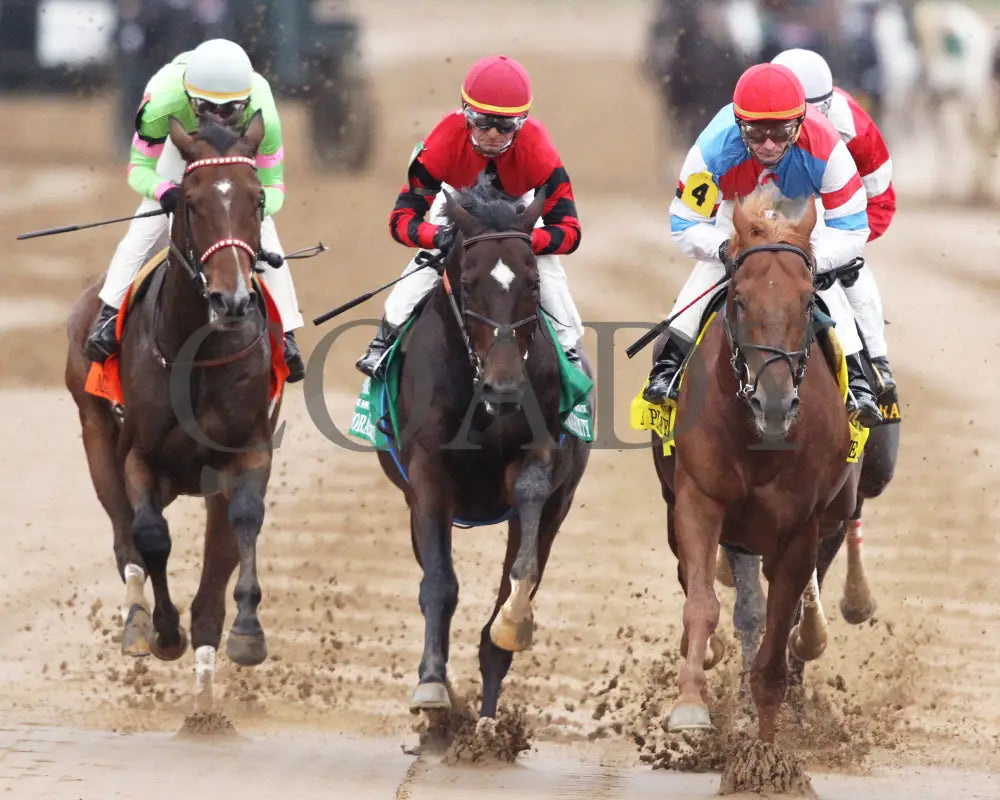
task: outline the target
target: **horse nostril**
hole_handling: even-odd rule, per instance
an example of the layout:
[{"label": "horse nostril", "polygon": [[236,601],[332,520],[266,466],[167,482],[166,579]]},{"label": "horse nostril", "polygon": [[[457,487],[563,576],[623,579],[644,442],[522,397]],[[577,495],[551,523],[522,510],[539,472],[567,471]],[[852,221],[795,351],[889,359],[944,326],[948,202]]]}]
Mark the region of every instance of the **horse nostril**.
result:
[{"label": "horse nostril", "polygon": [[213,311],[221,315],[225,315],[228,310],[225,294],[219,291],[211,291],[208,296],[209,303]]}]

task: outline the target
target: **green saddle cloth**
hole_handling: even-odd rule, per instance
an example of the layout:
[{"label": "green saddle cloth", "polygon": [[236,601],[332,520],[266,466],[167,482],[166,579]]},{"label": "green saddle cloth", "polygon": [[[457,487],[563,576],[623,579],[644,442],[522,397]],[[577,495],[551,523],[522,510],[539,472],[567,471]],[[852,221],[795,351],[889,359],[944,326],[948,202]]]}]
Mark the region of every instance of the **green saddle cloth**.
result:
[{"label": "green saddle cloth", "polygon": [[[389,450],[399,438],[399,421],[396,407],[404,353],[402,345],[415,319],[411,318],[404,326],[388,353],[384,381],[366,378],[356,403],[348,433],[382,450]],[[560,391],[559,408],[563,430],[585,442],[593,442],[594,430],[589,400],[593,387],[593,381],[584,371],[570,362],[561,348],[557,345],[560,379]],[[543,311],[540,316],[547,329],[550,341],[557,342],[550,320]],[[378,424],[387,417],[391,435],[386,432],[386,423]]]}]

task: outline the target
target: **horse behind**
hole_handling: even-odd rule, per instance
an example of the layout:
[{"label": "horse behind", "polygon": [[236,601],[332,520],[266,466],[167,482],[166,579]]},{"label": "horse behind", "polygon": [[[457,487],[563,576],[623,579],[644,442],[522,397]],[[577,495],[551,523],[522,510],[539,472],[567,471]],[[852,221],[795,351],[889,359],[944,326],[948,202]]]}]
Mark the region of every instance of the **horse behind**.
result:
[{"label": "horse behind", "polygon": [[483,685],[480,721],[495,718],[502,680],[511,666],[513,653],[530,647],[533,633],[532,597],[538,588],[557,532],[568,512],[589,456],[589,444],[573,437],[562,437],[559,410],[560,379],[557,344],[547,336],[539,316],[539,276],[530,235],[545,203],[541,192],[524,211],[483,179],[474,187],[446,197],[449,216],[458,228],[457,240],[446,261],[441,285],[433,292],[410,330],[400,381],[398,412],[400,433],[396,455],[379,450],[380,465],[407,500],[414,553],[423,571],[418,600],[425,623],[424,648],[409,709],[413,712],[451,708],[447,674],[451,620],[457,604],[459,587],[452,559],[452,528],[456,520],[495,521],[509,515],[506,551],[495,606],[480,635],[479,660]]},{"label": "horse behind", "polygon": [[720,610],[714,587],[716,549],[719,543],[761,556],[769,586],[764,637],[753,663],[750,680],[762,741],[774,742],[777,714],[787,683],[786,649],[790,646],[804,657],[815,657],[825,644],[812,639],[814,620],[805,620],[792,636],[792,625],[804,591],[812,581],[820,539],[834,534],[854,510],[859,469],[846,461],[851,443],[848,415],[833,372],[813,340],[811,321],[814,298],[809,236],[816,220],[813,202],[795,225],[766,207],[764,198],[755,198],[734,209],[735,232],[732,247],[736,266],[726,293],[724,309],[708,327],[692,355],[678,399],[674,455],[664,457],[662,448],[654,445],[654,462],[668,508],[668,539],[679,561],[678,576],[686,595],[679,692],[669,717],[670,730],[712,727],[704,697],[705,671],[721,657],[721,642],[714,634]]},{"label": "horse behind", "polygon": [[[92,285],[75,302],[69,320],[66,384],[77,404],[92,483],[113,527],[115,558],[126,587],[122,649],[126,655],[177,659],[185,652],[188,640],[168,590],[167,565],[172,543],[163,511],[179,494],[205,496],[207,520],[200,586],[191,606],[191,636],[196,658],[196,705],[203,712],[211,709],[214,665],[225,619],[225,589],[235,566],[240,565],[234,593],[238,611],[226,646],[229,657],[238,664],[253,666],[266,658],[265,638],[256,610],[262,596],[256,572],[256,540],[263,524],[265,494],[271,466],[271,436],[278,417],[278,404],[271,408],[271,336],[262,302],[251,281],[259,252],[263,190],[255,172],[255,156],[265,130],[258,112],[243,137],[207,121],[193,137],[174,119],[169,134],[187,163],[179,201],[172,220],[169,257],[129,309],[121,336],[120,370],[124,403],[120,420],[108,401],[85,392],[89,364],[82,347],[98,306],[98,284]],[[143,589],[147,574],[152,584],[155,604],[151,617]]]}]

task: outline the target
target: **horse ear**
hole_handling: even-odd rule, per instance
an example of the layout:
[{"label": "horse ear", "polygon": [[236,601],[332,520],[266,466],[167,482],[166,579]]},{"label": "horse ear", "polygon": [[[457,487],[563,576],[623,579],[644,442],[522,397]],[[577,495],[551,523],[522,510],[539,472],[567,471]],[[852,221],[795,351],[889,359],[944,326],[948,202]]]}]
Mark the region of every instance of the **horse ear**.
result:
[{"label": "horse ear", "polygon": [[262,115],[262,111],[259,108],[254,114],[248,124],[243,138],[250,149],[252,154],[256,154],[265,134],[265,128]]},{"label": "horse ear", "polygon": [[738,195],[734,202],[732,220],[738,239],[745,240],[748,238],[752,224],[750,219],[743,207],[743,201]]},{"label": "horse ear", "polygon": [[175,117],[171,115],[168,122],[170,139],[184,158],[190,161],[190,155],[193,151],[194,145],[194,139],[186,130],[183,124]]},{"label": "horse ear", "polygon": [[546,196],[544,186],[536,191],[534,198],[530,204],[522,213],[519,219],[518,226],[524,232],[530,234],[539,218],[543,214]]},{"label": "horse ear", "polygon": [[815,199],[811,194],[807,202],[805,211],[800,219],[795,225],[796,230],[806,238],[809,238],[817,222],[817,213]]},{"label": "horse ear", "polygon": [[445,198],[446,213],[448,217],[458,228],[465,236],[469,236],[477,225],[475,218],[460,205],[451,192],[442,188]]}]

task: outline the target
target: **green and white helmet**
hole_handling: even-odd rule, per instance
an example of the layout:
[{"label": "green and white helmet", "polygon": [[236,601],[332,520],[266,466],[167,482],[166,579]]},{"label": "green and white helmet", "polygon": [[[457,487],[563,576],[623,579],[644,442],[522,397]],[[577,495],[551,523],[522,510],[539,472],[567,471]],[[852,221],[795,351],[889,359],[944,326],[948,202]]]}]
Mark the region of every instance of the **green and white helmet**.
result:
[{"label": "green and white helmet", "polygon": [[184,76],[184,87],[191,98],[219,105],[249,100],[253,84],[253,70],[249,57],[240,45],[225,39],[212,39],[199,44],[190,54]]}]

